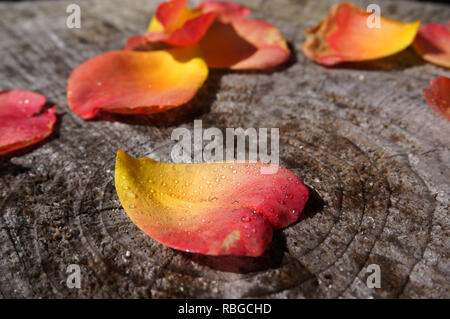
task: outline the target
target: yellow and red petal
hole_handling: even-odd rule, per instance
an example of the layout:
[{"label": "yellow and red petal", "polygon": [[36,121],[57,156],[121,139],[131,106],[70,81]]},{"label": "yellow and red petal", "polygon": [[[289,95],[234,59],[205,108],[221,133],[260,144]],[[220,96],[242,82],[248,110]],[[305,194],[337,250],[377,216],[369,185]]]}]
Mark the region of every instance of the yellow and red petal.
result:
[{"label": "yellow and red petal", "polygon": [[435,111],[445,118],[450,121],[450,78],[445,77],[441,76],[430,81],[430,87],[423,89],[423,93],[426,100],[430,107]]},{"label": "yellow and red petal", "polygon": [[197,43],[205,34],[216,18],[216,12],[203,12],[199,10],[192,10],[186,7],[187,0],[173,0],[159,5],[156,11],[155,17],[153,17],[148,27],[146,34],[141,36],[134,36],[128,39],[125,48],[127,50],[138,49],[152,43],[162,42],[174,46],[188,46]]},{"label": "yellow and red petal", "polygon": [[306,31],[306,39],[302,46],[302,49],[305,55],[319,63],[326,65],[332,65],[343,62],[350,61],[358,61],[371,60],[386,57],[401,51],[410,45],[413,41],[418,29],[420,22],[404,23],[392,20],[384,17],[380,17],[380,28],[369,28],[367,20],[371,14],[362,9],[357,7],[350,3],[340,3],[333,6],[327,18],[315,27]]},{"label": "yellow and red petal", "polygon": [[217,18],[222,22],[227,23],[231,22],[235,20],[243,19],[247,18],[250,14],[250,10],[246,7],[239,4],[230,2],[214,1],[204,1],[196,7],[196,10],[200,10],[204,13],[213,12],[217,12]]},{"label": "yellow and red petal", "polygon": [[142,231],[161,243],[176,249],[211,255],[224,255],[229,254],[255,256],[262,255],[272,238],[273,229],[285,227],[297,221],[308,198],[308,191],[296,175],[280,166],[275,174],[261,174],[261,169],[265,164],[239,162],[223,163],[171,164],[158,162],[148,158],[135,159],[122,151],[118,151],[116,164],[115,179],[116,190],[123,207],[130,218]]},{"label": "yellow and red petal", "polygon": [[0,156],[36,143],[42,140],[51,134],[56,120],[55,112],[56,106],[43,110],[46,103],[45,97],[35,92],[20,90],[12,90],[8,91],[0,91]]},{"label": "yellow and red petal", "polygon": [[414,41],[413,46],[417,53],[422,56],[423,59],[432,63],[445,67],[450,68],[450,22],[442,24],[431,23],[421,26]]},{"label": "yellow and red petal", "polygon": [[174,30],[170,34],[164,33],[166,37],[161,37],[161,33],[148,33],[146,36],[149,42],[162,42],[176,46],[186,46],[194,44],[198,42],[206,33],[216,18],[216,14],[213,12],[209,12],[211,13],[206,13],[187,21],[180,27]]},{"label": "yellow and red petal", "polygon": [[179,24],[184,21],[179,21],[184,18],[186,13],[186,9],[187,0],[169,0],[171,1],[161,3],[158,7],[155,14],[156,19],[160,22],[163,27],[167,30],[176,28]]},{"label": "yellow and red petal", "polygon": [[161,112],[181,105],[191,100],[207,78],[208,68],[203,59],[199,58],[195,48],[190,47],[167,50],[145,52],[133,51],[114,51],[103,54],[85,62],[76,68],[72,73],[68,81],[67,92],[69,107],[83,119],[89,119],[95,117],[100,110],[107,112],[132,114],[143,113],[148,114]]},{"label": "yellow and red petal", "polygon": [[[216,18],[216,14],[213,12],[201,14],[194,18],[185,22],[181,27],[177,28],[170,32],[164,31],[151,31],[143,35],[132,36],[127,41],[124,49],[128,50],[138,49],[153,43],[162,42],[174,46],[187,46],[195,44],[204,36]],[[156,30],[160,29],[160,24],[153,18],[151,24],[150,22],[149,30]]]},{"label": "yellow and red petal", "polygon": [[205,36],[199,43],[203,56],[209,67],[215,68],[248,69],[265,69],[279,65],[286,61],[290,55],[290,51],[287,46],[286,42],[277,28],[271,24],[260,20],[234,20],[232,23],[225,23],[216,21],[208,31]]}]

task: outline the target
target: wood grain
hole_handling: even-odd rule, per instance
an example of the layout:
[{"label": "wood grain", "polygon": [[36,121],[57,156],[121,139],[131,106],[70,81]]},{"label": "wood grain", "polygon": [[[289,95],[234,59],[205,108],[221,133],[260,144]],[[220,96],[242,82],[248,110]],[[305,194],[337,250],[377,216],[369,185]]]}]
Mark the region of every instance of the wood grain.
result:
[{"label": "wood grain", "polygon": [[[450,124],[426,105],[421,92],[432,78],[442,75],[450,76],[449,71],[424,62],[410,49],[379,61],[326,68],[309,61],[299,49],[304,37],[301,30],[313,26],[325,16],[333,1],[253,0],[239,1],[253,9],[253,17],[265,19],[279,27],[294,51],[292,61],[272,72],[240,72],[214,71],[196,98],[186,106],[159,115],[135,117],[107,116],[95,121],[84,122],[68,109],[65,93],[66,81],[72,69],[85,60],[106,51],[121,48],[128,36],[143,32],[158,1],[86,0],[78,2],[82,10],[82,29],[67,29],[66,24],[66,6],[73,1],[50,1],[0,4],[0,89],[18,88],[38,91],[58,105],[58,128],[52,137],[34,147],[0,160],[0,298],[110,297],[114,298],[215,297],[330,298],[397,298],[450,297],[449,232]],[[150,156],[168,161],[172,143],[169,136],[175,127],[193,128],[193,119],[203,119],[203,127],[280,127],[280,163],[294,171],[311,188],[312,198],[303,218],[293,226],[277,233],[267,254],[260,258],[208,257],[179,252],[163,246],[142,233],[130,222],[120,205],[113,184],[115,153],[121,148],[136,156]],[[383,14],[403,21],[442,22],[450,21],[450,8],[442,4],[379,0]],[[66,267],[74,263],[80,265],[82,273],[82,289],[68,289]],[[366,266],[374,263],[381,266],[381,289],[371,289],[366,286]],[[355,1],[361,6],[370,2]]]}]

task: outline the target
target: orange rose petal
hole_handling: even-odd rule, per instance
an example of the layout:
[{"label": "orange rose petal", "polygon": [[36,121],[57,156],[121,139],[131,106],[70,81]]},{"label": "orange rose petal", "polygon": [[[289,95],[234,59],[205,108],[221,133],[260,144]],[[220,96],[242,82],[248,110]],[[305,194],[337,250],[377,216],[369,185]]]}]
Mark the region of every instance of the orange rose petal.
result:
[{"label": "orange rose petal", "polygon": [[333,6],[327,18],[314,28],[306,31],[306,39],[302,46],[302,49],[305,55],[319,63],[326,65],[333,65],[341,62],[371,60],[388,56],[401,51],[411,44],[417,32],[420,22],[408,23],[399,22],[382,17],[380,17],[380,28],[369,28],[367,24],[367,19],[372,14],[349,3],[341,3]]},{"label": "orange rose petal", "polygon": [[205,60],[210,68],[250,69],[266,69],[280,64],[286,61],[290,57],[290,52],[283,37],[277,28],[270,24],[259,20],[236,20],[230,23],[224,23],[217,20],[199,43]]},{"label": "orange rose petal", "polygon": [[100,110],[116,113],[144,113],[148,114],[161,112],[179,106],[191,100],[207,78],[208,70],[206,63],[198,57],[195,48],[188,47],[168,50],[144,52],[130,51],[114,51],[103,54],[85,62],[76,68],[69,78],[67,90],[68,102],[71,109],[85,120],[95,117]]},{"label": "orange rose petal", "polygon": [[218,18],[221,22],[228,23],[237,20],[246,18],[250,15],[250,11],[247,7],[234,3],[218,1],[205,1],[196,7],[196,10],[200,10],[204,13],[212,12],[216,12]]},{"label": "orange rose petal", "polygon": [[439,24],[431,23],[420,27],[416,37],[414,41],[413,46],[417,53],[422,56],[423,59],[432,63],[445,67],[450,68],[450,22],[443,24]]},{"label": "orange rose petal", "polygon": [[18,90],[13,90],[9,91],[0,91],[0,156],[13,151],[36,143],[42,140],[51,134],[56,120],[55,112],[56,106],[42,111],[46,103],[45,97],[39,94],[30,91]]},{"label": "orange rose petal", "polygon": [[159,242],[175,249],[211,255],[225,255],[229,254],[255,256],[263,254],[272,237],[273,228],[277,229],[291,224],[298,220],[308,198],[308,190],[293,173],[280,166],[275,174],[265,175],[260,173],[263,163],[223,163],[171,164],[158,162],[148,158],[135,159],[122,151],[118,151],[115,174],[115,186],[121,204],[132,221],[144,232]]},{"label": "orange rose petal", "polygon": [[445,77],[441,76],[430,81],[430,88],[424,88],[423,91],[424,96],[427,102],[432,109],[450,121],[450,78]]}]

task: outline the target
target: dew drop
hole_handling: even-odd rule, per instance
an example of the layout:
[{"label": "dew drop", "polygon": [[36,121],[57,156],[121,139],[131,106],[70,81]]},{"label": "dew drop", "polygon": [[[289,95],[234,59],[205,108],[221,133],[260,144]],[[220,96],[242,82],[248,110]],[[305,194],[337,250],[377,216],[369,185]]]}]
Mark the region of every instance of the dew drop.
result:
[{"label": "dew drop", "polygon": [[218,198],[214,196],[210,196],[208,199],[208,201],[214,201],[218,200]]},{"label": "dew drop", "polygon": [[250,220],[250,217],[246,216],[242,216],[241,219],[242,222],[246,223],[250,222],[251,218]]}]

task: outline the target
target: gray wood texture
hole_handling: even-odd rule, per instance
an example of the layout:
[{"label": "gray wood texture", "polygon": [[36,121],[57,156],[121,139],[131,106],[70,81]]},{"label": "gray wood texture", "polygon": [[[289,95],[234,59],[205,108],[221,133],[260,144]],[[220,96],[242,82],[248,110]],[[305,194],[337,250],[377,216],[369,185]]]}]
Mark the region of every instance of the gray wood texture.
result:
[{"label": "gray wood texture", "polygon": [[[450,71],[422,61],[410,48],[394,56],[376,61],[325,68],[307,59],[299,48],[305,37],[300,30],[311,27],[323,19],[334,1],[254,0],[239,1],[253,9],[252,17],[264,19],[276,25],[290,43],[294,55],[289,63],[271,72],[234,72],[214,70],[196,98],[185,107],[152,116],[106,116],[96,121],[83,121],[67,108],[65,89],[70,71],[83,61],[103,52],[122,48],[127,37],[144,31],[159,1],[86,0],[0,3],[0,89],[18,88],[38,91],[58,105],[58,125],[55,133],[39,145],[0,160],[0,298],[82,298],[99,297],[122,298],[208,297],[333,298],[449,298],[450,267],[449,263],[450,123],[430,109],[423,99],[422,90],[432,78],[442,75],[450,76]],[[177,251],[161,245],[138,230],[125,215],[115,192],[113,178],[116,150],[123,149],[135,156],[150,156],[168,160],[172,144],[170,134],[175,127],[193,128],[193,119],[203,119],[203,127],[280,127],[280,163],[292,170],[311,188],[312,198],[302,219],[294,225],[276,233],[270,248],[262,258],[200,256]],[[379,0],[383,15],[404,21],[443,22],[450,20],[450,8],[442,4]],[[66,24],[66,6],[73,1],[81,6],[82,29],[67,29]],[[81,289],[66,288],[68,264],[78,264],[81,268]],[[381,289],[368,289],[366,267],[377,263],[381,269]],[[354,1],[361,6],[371,2]]]}]

